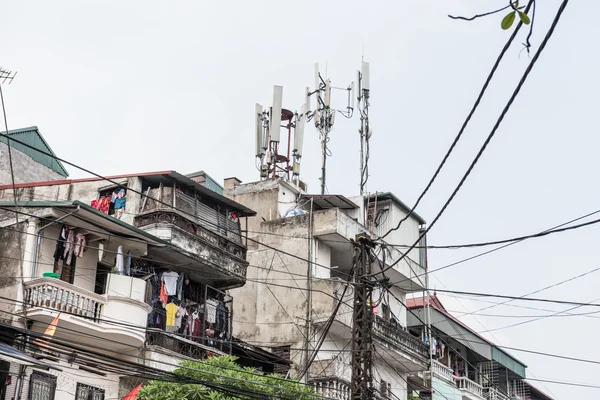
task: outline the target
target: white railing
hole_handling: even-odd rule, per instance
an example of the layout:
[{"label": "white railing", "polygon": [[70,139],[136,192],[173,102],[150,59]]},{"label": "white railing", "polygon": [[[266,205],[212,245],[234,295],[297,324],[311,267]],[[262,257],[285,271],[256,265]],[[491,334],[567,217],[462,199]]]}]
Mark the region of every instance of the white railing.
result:
[{"label": "white railing", "polygon": [[484,391],[484,398],[487,400],[509,400],[509,398],[504,394],[497,389],[493,388],[489,387],[491,388],[485,388]]},{"label": "white railing", "polygon": [[479,397],[479,398],[483,398],[483,387],[475,382],[465,377],[455,378],[457,386],[461,391],[466,391]]},{"label": "white railing", "polygon": [[321,380],[313,381],[312,384],[314,387],[317,394],[321,396],[325,399],[338,400],[349,400],[351,397],[351,391],[350,384],[346,382],[335,379],[329,380]]},{"label": "white railing", "polygon": [[54,278],[41,278],[25,283],[25,301],[27,308],[41,307],[53,309],[58,311],[77,315],[95,320],[100,319],[102,308],[106,305],[106,301],[104,297]]},{"label": "white railing", "polygon": [[434,359],[431,365],[432,371],[434,375],[451,383],[453,383],[454,379],[453,370],[450,368],[435,360]]}]

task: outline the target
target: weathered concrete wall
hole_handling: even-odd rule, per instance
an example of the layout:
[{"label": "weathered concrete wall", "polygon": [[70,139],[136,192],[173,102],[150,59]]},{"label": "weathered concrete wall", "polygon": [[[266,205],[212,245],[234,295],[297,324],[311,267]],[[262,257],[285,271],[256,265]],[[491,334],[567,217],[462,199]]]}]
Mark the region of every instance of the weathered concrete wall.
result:
[{"label": "weathered concrete wall", "polygon": [[[249,266],[246,286],[231,291],[231,295],[236,299],[234,303],[234,336],[252,343],[268,346],[290,345],[294,349],[303,348],[306,325],[307,295],[306,289],[307,283],[305,279],[308,263],[288,255],[261,246],[248,254]],[[308,257],[308,244],[306,238],[308,226],[308,216],[292,218],[263,223],[261,227],[264,234],[254,234],[257,240],[274,248],[281,249],[303,259]],[[296,364],[301,360],[297,350],[292,350],[291,356]]]},{"label": "weathered concrete wall", "polygon": [[[15,183],[21,183],[43,181],[66,179],[62,176],[49,168],[37,162],[27,155],[11,147],[11,153],[13,169],[15,176]],[[5,143],[0,143],[0,185],[12,184],[10,169],[10,164],[8,154],[8,147]]]},{"label": "weathered concrete wall", "polygon": [[[22,251],[25,247],[26,235],[22,232],[17,232],[25,229],[26,223],[21,221],[18,226],[13,224],[4,229],[0,229],[0,295],[6,299],[0,299],[0,321],[7,322],[14,319],[13,313],[21,309],[17,303],[11,303],[8,299],[18,300],[18,292],[21,288],[20,284],[22,254],[19,250],[19,243]],[[5,211],[0,211],[0,221],[14,219],[14,213],[9,213]]]},{"label": "weathered concrete wall", "polygon": [[[253,210],[258,214],[254,217],[248,217],[246,225],[245,218],[241,220],[241,226],[242,230],[248,230],[249,234],[260,231],[260,224],[264,221],[271,221],[282,217],[287,210],[295,206],[298,193],[298,191],[288,184],[273,180],[267,180],[234,186],[226,184],[224,194],[227,197]],[[256,247],[250,240],[247,247],[250,248]]]}]

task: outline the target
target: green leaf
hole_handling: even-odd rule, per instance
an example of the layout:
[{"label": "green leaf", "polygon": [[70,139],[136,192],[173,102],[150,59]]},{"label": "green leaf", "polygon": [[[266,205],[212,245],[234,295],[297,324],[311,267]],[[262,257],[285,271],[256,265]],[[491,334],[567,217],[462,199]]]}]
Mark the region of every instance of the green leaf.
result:
[{"label": "green leaf", "polygon": [[510,12],[510,13],[505,16],[502,20],[501,25],[502,29],[505,30],[509,29],[513,24],[516,18],[515,12],[513,11]]},{"label": "green leaf", "polygon": [[519,12],[519,16],[521,20],[525,25],[529,25],[531,21],[527,14],[526,14],[523,12]]}]

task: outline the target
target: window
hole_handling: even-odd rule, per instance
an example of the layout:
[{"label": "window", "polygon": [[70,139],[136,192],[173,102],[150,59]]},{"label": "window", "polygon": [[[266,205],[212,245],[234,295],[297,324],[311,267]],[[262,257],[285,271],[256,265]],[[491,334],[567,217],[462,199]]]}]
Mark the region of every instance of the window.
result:
[{"label": "window", "polygon": [[75,400],[105,400],[105,393],[104,389],[102,389],[87,385],[79,383],[78,382],[76,390],[76,395]]},{"label": "window", "polygon": [[37,372],[32,372],[30,379],[29,400],[54,400],[55,395],[56,385],[57,378],[54,376]]}]

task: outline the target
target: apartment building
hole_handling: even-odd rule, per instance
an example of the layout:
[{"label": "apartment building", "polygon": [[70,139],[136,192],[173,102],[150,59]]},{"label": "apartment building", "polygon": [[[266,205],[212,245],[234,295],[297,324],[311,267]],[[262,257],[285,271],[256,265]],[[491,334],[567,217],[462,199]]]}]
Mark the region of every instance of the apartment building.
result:
[{"label": "apartment building", "polygon": [[[289,352],[294,375],[302,377],[315,386],[318,392],[331,399],[348,399],[350,395],[351,366],[350,361],[353,290],[348,284],[351,279],[354,249],[352,243],[356,235],[364,234],[374,238],[385,233],[407,215],[408,208],[391,193],[349,198],[341,195],[309,195],[289,181],[274,179],[244,184],[232,177],[224,183],[224,195],[256,211],[256,215],[242,220],[242,229],[248,233],[248,261],[253,268],[248,270],[246,286],[229,291],[235,297],[234,312],[237,320],[233,335],[244,340]],[[429,355],[426,345],[408,331],[405,303],[407,293],[423,290],[426,259],[425,251],[418,250],[411,251],[407,258],[387,272],[387,276],[394,285],[386,292],[375,291],[373,305],[374,319],[373,332],[375,355],[373,373],[378,399],[407,399],[408,376],[428,369]],[[414,214],[400,228],[385,239],[390,243],[411,243],[418,239],[425,220]],[[378,253],[379,263],[374,263],[374,269],[390,265],[402,255],[395,247],[387,247],[384,254]],[[339,308],[329,330],[323,329],[339,304]],[[311,356],[316,350],[316,355],[311,363]]]},{"label": "apartment building", "polygon": [[409,331],[427,341],[428,339],[422,325],[427,313],[431,315],[432,343],[432,360],[430,372],[424,374],[415,374],[409,378],[412,390],[420,393],[422,399],[443,400],[551,400],[553,399],[526,381],[526,365],[493,343],[483,337],[449,313],[435,293],[430,297],[417,297],[406,300],[409,311],[407,320]]},{"label": "apartment building", "polygon": [[[240,219],[255,216],[254,211],[208,188],[204,183],[213,180],[205,174],[194,174],[193,179],[173,171],[112,176],[109,181],[97,178],[18,183],[16,209],[11,185],[0,186],[0,322],[4,333],[0,338],[1,399],[72,400],[101,400],[119,398],[141,382],[123,373],[119,364],[135,362],[143,369],[173,370],[182,359],[201,359],[210,355],[231,354],[240,356],[243,363],[268,372],[286,367],[289,362],[251,344],[242,342],[233,336],[235,299],[229,291],[244,285],[248,268],[246,244],[240,229]],[[51,346],[36,346],[28,334],[43,333],[59,317],[53,341],[70,344],[76,349],[62,352]]]}]

